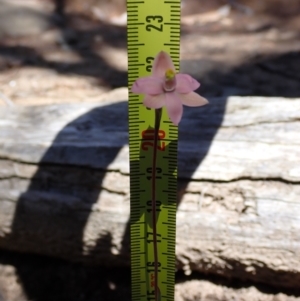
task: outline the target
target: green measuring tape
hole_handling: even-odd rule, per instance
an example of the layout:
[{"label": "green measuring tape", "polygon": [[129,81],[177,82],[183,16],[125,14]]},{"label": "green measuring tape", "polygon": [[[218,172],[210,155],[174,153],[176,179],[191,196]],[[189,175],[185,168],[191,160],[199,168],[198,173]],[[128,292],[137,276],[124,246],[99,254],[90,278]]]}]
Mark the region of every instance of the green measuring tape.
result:
[{"label": "green measuring tape", "polygon": [[[177,127],[172,124],[163,108],[158,132],[155,131],[155,110],[147,109],[143,104],[143,96],[129,93],[129,130],[130,164],[131,216],[131,251],[132,301],[174,301],[175,269],[176,204],[177,198],[177,142],[178,136]],[[169,53],[178,72],[179,68],[180,33],[180,0],[167,1],[159,0],[127,0],[128,77],[129,90],[136,79],[150,74],[154,58],[161,50]]]}]

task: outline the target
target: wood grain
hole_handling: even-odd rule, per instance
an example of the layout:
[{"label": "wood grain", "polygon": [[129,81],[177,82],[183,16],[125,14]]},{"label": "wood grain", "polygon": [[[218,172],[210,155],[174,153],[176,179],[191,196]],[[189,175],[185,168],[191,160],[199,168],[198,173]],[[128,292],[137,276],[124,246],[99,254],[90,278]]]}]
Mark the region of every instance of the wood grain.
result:
[{"label": "wood grain", "polygon": [[[195,271],[295,288],[300,284],[300,139],[300,99],[249,97],[231,97],[227,99],[211,99],[208,106],[200,108],[185,108],[179,135],[179,173],[177,227],[177,268],[182,269],[188,274]],[[0,107],[0,247],[21,252],[32,252],[95,264],[129,266],[129,208],[130,202],[129,185],[127,101],[108,101],[101,104],[69,104],[8,108]]]}]

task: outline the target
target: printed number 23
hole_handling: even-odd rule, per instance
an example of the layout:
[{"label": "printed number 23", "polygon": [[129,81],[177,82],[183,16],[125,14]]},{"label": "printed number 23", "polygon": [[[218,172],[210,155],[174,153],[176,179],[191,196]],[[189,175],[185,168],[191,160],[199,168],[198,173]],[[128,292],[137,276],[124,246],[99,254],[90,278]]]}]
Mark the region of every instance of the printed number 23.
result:
[{"label": "printed number 23", "polygon": [[[163,22],[163,17],[159,15],[155,15],[151,16],[147,16],[146,18],[146,22],[149,23],[156,22],[160,23]],[[152,24],[147,24],[146,26],[146,30],[149,31],[153,30],[152,29],[162,32],[163,30],[163,25],[161,24],[156,26]]]}]

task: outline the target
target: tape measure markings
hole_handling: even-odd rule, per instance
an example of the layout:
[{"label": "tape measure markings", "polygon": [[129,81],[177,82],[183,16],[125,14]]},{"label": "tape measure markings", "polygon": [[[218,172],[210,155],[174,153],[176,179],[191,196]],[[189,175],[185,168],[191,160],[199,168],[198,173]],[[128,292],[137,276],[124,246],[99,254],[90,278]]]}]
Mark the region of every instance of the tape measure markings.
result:
[{"label": "tape measure markings", "polygon": [[[151,161],[151,152],[143,150],[149,139],[143,139],[142,132],[153,128],[153,111],[149,112],[142,104],[142,97],[129,93],[129,111],[130,177],[131,205],[131,254],[132,276],[132,301],[149,301],[154,300],[152,292],[153,285],[151,281],[152,273],[146,270],[151,270],[147,265],[153,261],[152,237],[150,215],[147,215],[148,201],[151,197],[151,190],[147,181],[147,167]],[[161,49],[170,52],[178,72],[179,62],[180,12],[180,1],[166,1],[162,2],[157,0],[139,1],[127,0],[128,20],[128,80],[129,88],[138,77],[147,75],[152,64],[151,60]],[[164,142],[165,148],[164,153],[158,153],[156,166],[162,169],[162,178],[155,183],[157,192],[155,198],[161,202],[160,211],[157,217],[157,231],[160,236],[159,260],[161,264],[159,268],[159,278],[160,300],[173,301],[174,297],[175,245],[175,238],[176,190],[177,162],[176,158],[177,152],[177,130],[163,111],[160,128],[164,131],[165,135],[164,139],[160,139],[160,147]],[[149,16],[158,16],[162,16],[164,20],[163,25],[166,30],[163,34],[159,32],[153,37],[153,33],[147,31],[146,27],[150,22],[143,22]],[[148,21],[154,18],[150,17]]]}]

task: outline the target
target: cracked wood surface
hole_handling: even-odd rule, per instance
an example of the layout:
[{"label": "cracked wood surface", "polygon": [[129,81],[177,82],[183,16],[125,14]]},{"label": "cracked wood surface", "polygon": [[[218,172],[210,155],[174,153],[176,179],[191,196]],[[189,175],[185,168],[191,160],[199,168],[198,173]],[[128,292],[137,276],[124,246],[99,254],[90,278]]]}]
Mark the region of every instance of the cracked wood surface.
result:
[{"label": "cracked wood surface", "polygon": [[[299,163],[300,99],[248,97],[210,99],[210,105],[200,108],[185,108],[183,121],[180,125],[177,231],[177,268],[184,270],[187,274],[194,270],[288,287],[298,287],[300,280],[300,170]],[[1,108],[0,113],[0,246],[7,249],[44,254],[88,263],[125,266],[129,264],[129,179],[127,119],[127,101],[108,101],[101,104],[65,104],[27,107]]]}]

